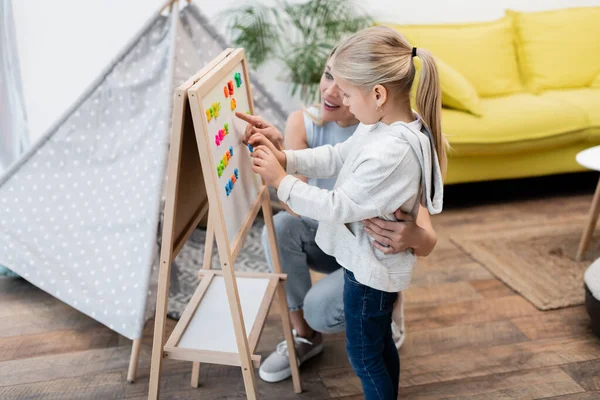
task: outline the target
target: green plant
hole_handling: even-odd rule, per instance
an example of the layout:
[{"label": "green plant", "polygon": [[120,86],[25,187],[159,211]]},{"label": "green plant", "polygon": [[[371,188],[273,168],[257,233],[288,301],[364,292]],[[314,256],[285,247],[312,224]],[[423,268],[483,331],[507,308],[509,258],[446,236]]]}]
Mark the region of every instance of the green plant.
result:
[{"label": "green plant", "polygon": [[227,10],[224,15],[228,18],[228,33],[234,45],[245,49],[249,63],[254,67],[258,67],[271,59],[281,64],[285,75],[284,79],[290,82],[292,95],[299,91],[301,99],[308,104],[316,100],[319,94],[318,85],[329,53],[333,47],[342,37],[355,32],[372,24],[371,17],[361,12],[353,1],[343,0],[310,0],[300,3],[292,3],[287,0],[277,0],[273,6],[262,4],[247,5]]}]

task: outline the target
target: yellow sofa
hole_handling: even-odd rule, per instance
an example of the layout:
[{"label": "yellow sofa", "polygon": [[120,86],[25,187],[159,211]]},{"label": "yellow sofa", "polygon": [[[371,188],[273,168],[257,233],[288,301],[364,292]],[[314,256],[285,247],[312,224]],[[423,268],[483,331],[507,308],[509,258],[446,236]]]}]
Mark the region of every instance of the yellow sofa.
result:
[{"label": "yellow sofa", "polygon": [[509,11],[500,20],[480,23],[443,25],[401,25],[387,24],[402,33],[412,45],[428,50],[436,57],[441,84],[443,105],[442,126],[451,146],[446,184],[525,177],[580,171],[584,169],[575,162],[575,155],[583,149],[600,144],[600,7],[587,7],[528,13]]}]

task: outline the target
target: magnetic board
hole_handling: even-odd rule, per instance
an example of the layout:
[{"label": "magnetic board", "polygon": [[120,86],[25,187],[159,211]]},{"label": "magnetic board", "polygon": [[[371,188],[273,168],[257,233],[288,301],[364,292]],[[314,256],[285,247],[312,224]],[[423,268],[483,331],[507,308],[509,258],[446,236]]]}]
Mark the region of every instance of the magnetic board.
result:
[{"label": "magnetic board", "polygon": [[249,93],[248,76],[245,70],[243,60],[236,61],[233,57],[225,60],[198,82],[198,88],[195,93],[201,104],[201,114],[204,119],[205,134],[208,138],[209,161],[216,184],[218,198],[225,224],[228,239],[231,244],[242,229],[261,188],[261,178],[252,171],[252,160],[249,149],[242,141],[246,123],[236,118],[234,112],[253,113],[252,101]]}]

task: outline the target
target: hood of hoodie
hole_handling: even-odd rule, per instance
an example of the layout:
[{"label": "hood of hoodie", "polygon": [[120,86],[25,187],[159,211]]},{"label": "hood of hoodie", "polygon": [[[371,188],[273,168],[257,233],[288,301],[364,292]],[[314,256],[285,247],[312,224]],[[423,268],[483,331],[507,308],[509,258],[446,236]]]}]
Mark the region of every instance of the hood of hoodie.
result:
[{"label": "hood of hoodie", "polygon": [[409,143],[421,166],[422,174],[422,195],[421,202],[428,210],[431,215],[437,214],[441,212],[443,208],[443,179],[439,162],[432,134],[428,128],[422,122],[420,117],[415,114],[418,120],[412,123],[396,122],[389,125],[395,135],[403,138]]}]

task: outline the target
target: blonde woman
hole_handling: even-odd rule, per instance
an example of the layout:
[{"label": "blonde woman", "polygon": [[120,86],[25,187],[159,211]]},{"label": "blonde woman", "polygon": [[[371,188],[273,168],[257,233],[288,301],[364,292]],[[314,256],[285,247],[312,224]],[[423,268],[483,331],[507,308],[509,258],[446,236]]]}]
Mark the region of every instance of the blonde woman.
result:
[{"label": "blonde woman", "polygon": [[[345,330],[345,320],[343,303],[344,271],[335,258],[324,253],[314,241],[319,223],[312,219],[298,216],[289,210],[275,215],[274,221],[283,271],[289,275],[286,283],[287,299],[295,332],[297,353],[301,363],[323,351],[322,333],[337,333]],[[260,133],[270,140],[277,148],[297,150],[341,143],[350,138],[360,123],[343,103],[343,97],[331,74],[331,60],[328,60],[320,82],[321,103],[305,110],[296,111],[290,115],[285,130],[285,140],[279,131],[260,117],[237,114],[250,123],[246,132],[247,139],[255,133]],[[378,218],[364,220],[364,229],[375,240],[372,245],[385,254],[399,253],[411,248],[417,256],[427,256],[433,249],[437,241],[427,209],[420,207],[417,216],[397,210],[395,214],[397,221],[388,221]],[[262,379],[269,382],[278,382],[291,376],[286,344],[284,340],[262,364],[259,372]],[[401,296],[395,309],[392,326],[396,347],[400,348],[405,338],[401,301]],[[336,179],[309,179],[299,176],[302,180],[322,189],[332,190]],[[310,268],[328,275],[312,285],[310,275]],[[265,230],[263,237],[265,252],[270,252]]]}]

